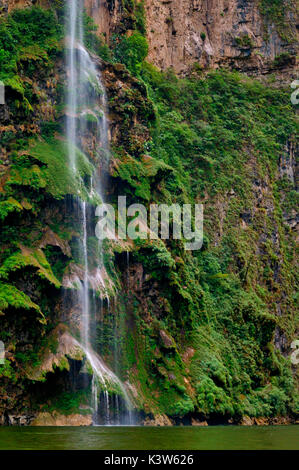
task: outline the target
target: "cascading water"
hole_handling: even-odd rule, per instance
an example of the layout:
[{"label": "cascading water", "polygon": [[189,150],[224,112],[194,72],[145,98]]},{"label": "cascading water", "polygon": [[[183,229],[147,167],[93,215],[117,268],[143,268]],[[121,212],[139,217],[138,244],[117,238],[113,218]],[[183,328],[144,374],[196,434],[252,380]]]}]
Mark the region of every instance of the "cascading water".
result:
[{"label": "cascading water", "polygon": [[[67,105],[66,132],[70,169],[79,180],[82,188],[86,186],[85,182],[80,179],[77,158],[78,151],[84,152],[84,137],[87,132],[88,117],[92,118],[93,126],[94,155],[106,158],[109,153],[108,122],[106,115],[106,97],[100,74],[96,68],[88,51],[84,47],[83,10],[83,0],[67,0],[67,56],[66,60],[67,72]],[[109,395],[110,388],[120,391],[114,394],[116,423],[120,425],[120,409],[119,405],[120,397],[123,401],[129,418],[126,424],[132,424],[131,404],[124,386],[114,373],[106,366],[102,360],[94,351],[92,347],[90,333],[91,305],[95,305],[95,290],[90,281],[88,242],[88,204],[80,197],[76,198],[78,218],[82,233],[80,247],[81,263],[83,267],[83,277],[76,282],[79,289],[79,300],[81,316],[81,338],[78,344],[83,351],[93,371],[92,384],[92,397],[94,417],[94,424],[97,424],[97,419],[99,407],[99,392],[100,394],[100,405],[103,409],[104,424],[111,424],[111,417]],[[89,196],[91,200],[94,196],[102,201],[100,179],[95,171],[89,185]],[[105,297],[110,310],[109,297]],[[103,278],[98,280],[104,286]],[[103,314],[101,298],[101,319]]]}]

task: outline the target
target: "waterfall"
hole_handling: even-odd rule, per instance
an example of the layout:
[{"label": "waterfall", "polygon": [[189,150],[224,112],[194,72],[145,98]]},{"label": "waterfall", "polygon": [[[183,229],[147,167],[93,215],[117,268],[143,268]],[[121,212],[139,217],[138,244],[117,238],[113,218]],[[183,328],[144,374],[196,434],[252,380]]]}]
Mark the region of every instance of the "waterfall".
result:
[{"label": "waterfall", "polygon": [[[100,75],[89,53],[84,46],[84,29],[83,12],[84,4],[83,0],[67,0],[67,54],[66,58],[67,80],[67,98],[66,131],[70,171],[77,177],[83,188],[86,183],[80,179],[77,159],[78,151],[84,152],[84,137],[88,131],[87,117],[92,117],[92,135],[94,147],[87,152],[93,154],[93,164],[99,164],[100,158],[109,156],[109,144],[106,94]],[[113,424],[109,390],[117,390],[114,394],[116,405],[115,417],[118,423],[120,419],[119,400],[122,399],[129,418],[128,424],[132,424],[131,412],[132,406],[124,385],[118,378],[105,364],[99,355],[94,351],[92,346],[90,326],[92,306],[96,305],[94,288],[91,284],[90,279],[88,240],[88,233],[90,227],[87,202],[78,197],[76,199],[78,219],[78,223],[81,230],[81,242],[79,248],[83,271],[83,279],[78,279],[79,299],[81,316],[80,339],[78,344],[84,353],[93,373],[91,387],[94,424],[97,424],[97,417],[101,407],[104,411],[104,424]],[[90,200],[95,196],[102,201],[101,190],[102,183],[96,170],[90,180],[89,196]],[[101,298],[101,308],[99,313],[102,319],[103,312]],[[108,310],[110,307],[110,301],[107,295]],[[101,285],[105,285],[103,279],[100,279]]]},{"label": "waterfall", "polygon": [[88,272],[88,265],[87,242],[87,229],[86,206],[86,202],[84,201],[80,204],[82,205],[83,221],[82,226],[83,224],[83,246],[84,268],[83,293],[82,308],[82,340],[85,347],[89,347],[89,328],[90,314],[89,295]]}]

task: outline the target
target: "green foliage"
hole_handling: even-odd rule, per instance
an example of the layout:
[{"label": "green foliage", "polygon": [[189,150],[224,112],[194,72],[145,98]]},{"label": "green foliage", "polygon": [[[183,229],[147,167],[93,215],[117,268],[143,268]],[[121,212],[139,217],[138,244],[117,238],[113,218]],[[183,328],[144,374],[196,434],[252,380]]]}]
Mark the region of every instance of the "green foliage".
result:
[{"label": "green foliage", "polygon": [[[271,285],[279,257],[284,256],[284,267],[281,272],[282,279],[292,290],[296,278],[284,277],[289,268],[282,245],[279,255],[273,246],[272,233],[278,223],[280,236],[284,233],[281,215],[275,212],[275,221],[263,210],[246,224],[246,229],[240,229],[240,217],[255,205],[252,192],[253,178],[269,178],[269,189],[276,180],[278,164],[286,142],[296,134],[298,125],[286,91],[270,87],[236,73],[221,71],[212,72],[203,78],[196,70],[190,78],[179,79],[170,71],[163,73],[144,62],[141,74],[156,111],[156,122],[150,127],[152,139],[146,149],[156,161],[163,160],[172,170],[173,178],[163,181],[172,202],[189,202],[206,198],[205,239],[202,251],[186,255],[178,243],[170,242],[158,244],[139,240],[135,244],[133,259],[143,265],[149,285],[159,281],[159,300],[147,299],[136,319],[138,331],[146,338],[146,351],[137,342],[140,361],[145,365],[137,370],[148,403],[154,409],[176,416],[182,416],[196,410],[207,415],[228,416],[273,416],[277,414],[295,413],[297,398],[295,380],[290,378],[287,392],[284,383],[284,370],[290,371],[289,366],[272,347],[274,333],[279,323],[273,303],[274,295],[281,289],[277,283],[272,291]],[[190,367],[191,382],[197,397],[189,396],[189,406],[184,407],[185,393],[180,387],[185,368],[179,365],[180,349],[189,344],[195,351]],[[159,350],[159,342],[153,331],[155,321],[177,342],[178,356],[175,369]],[[225,212],[222,237],[218,238],[220,216],[215,209],[217,203]],[[258,241],[262,232],[266,238],[265,247],[267,256],[258,255],[261,246]],[[284,208],[288,206],[289,196],[283,183],[276,190],[283,193]],[[156,400],[152,398],[153,390],[158,390]],[[264,282],[265,268],[270,270]],[[178,405],[170,409],[169,401]],[[290,302],[282,308],[290,310]],[[174,383],[168,378],[174,374]],[[156,199],[153,191],[150,198]],[[210,244],[216,237],[217,243]],[[156,306],[159,301],[159,312]]]},{"label": "green foliage", "polygon": [[6,378],[10,381],[15,384],[17,383],[17,377],[15,371],[11,365],[11,362],[7,359],[5,359],[5,361],[3,365],[0,365],[0,378]]},{"label": "green foliage", "polygon": [[280,36],[286,41],[291,42],[294,40],[294,32],[291,27],[289,21],[288,14],[291,12],[296,12],[296,1],[292,0],[260,0],[259,3],[260,10],[262,14],[265,18],[267,24],[274,23]]},{"label": "green foliage", "polygon": [[180,400],[170,405],[168,410],[168,414],[171,416],[180,418],[185,416],[194,411],[194,405],[190,397],[186,396],[185,399]]},{"label": "green foliage", "polygon": [[129,30],[137,31],[144,35],[145,35],[146,31],[146,25],[145,4],[145,0],[120,0],[121,8],[121,21],[118,27],[120,33],[125,34]]},{"label": "green foliage", "polygon": [[104,60],[108,62],[112,60],[112,55],[108,45],[105,41],[105,37],[103,36],[99,37],[96,33],[97,27],[93,19],[84,12],[84,43],[88,49],[96,54]]},{"label": "green foliage", "polygon": [[64,141],[52,138],[47,139],[47,141],[33,142],[29,150],[30,155],[47,166],[40,170],[45,183],[44,186],[48,192],[58,199],[62,198],[67,194],[78,194],[78,188],[80,188],[81,196],[85,198],[87,197],[86,189],[85,188],[80,181],[86,176],[90,176],[93,171],[92,165],[89,162],[84,154],[77,149],[76,148],[76,153],[78,173],[74,174],[69,167],[67,144]]},{"label": "green foliage", "polygon": [[139,251],[134,254],[135,259],[141,262],[145,267],[148,272],[155,278],[161,279],[165,276],[169,277],[175,268],[175,263],[172,257],[170,252],[166,249],[165,244],[160,240],[148,242],[147,240],[136,241],[136,246],[139,247]]},{"label": "green foliage", "polygon": [[249,34],[244,34],[240,36],[235,38],[235,41],[238,46],[238,47],[246,49],[252,49],[254,45],[252,40],[250,36],[247,35]]},{"label": "green foliage", "polygon": [[38,320],[43,322],[44,316],[40,309],[38,305],[31,301],[31,299],[25,294],[12,285],[10,284],[5,284],[0,281],[0,311],[3,313],[8,307],[12,307],[16,309],[35,310],[42,318]]},{"label": "green foliage", "polygon": [[227,395],[223,389],[215,384],[211,378],[207,377],[203,377],[198,383],[196,387],[197,399],[199,411],[207,415],[208,414],[213,413],[221,415],[234,415],[234,412],[231,398]]},{"label": "green foliage", "polygon": [[[138,197],[145,200],[149,200],[151,195],[151,183],[159,178],[161,179],[167,175],[171,175],[172,169],[162,161],[149,157],[145,157],[140,161],[128,155],[124,155],[120,160],[115,160],[113,176],[115,177],[119,177],[124,181],[128,182],[133,189],[132,193]],[[120,153],[122,149],[118,148],[117,151]]]},{"label": "green foliage", "polygon": [[51,268],[56,279],[57,280],[61,281],[63,277],[64,272],[66,268],[66,256],[62,254],[61,250],[56,247],[49,245],[44,250],[45,255],[51,266]]},{"label": "green foliage", "polygon": [[120,62],[125,64],[129,70],[133,75],[138,76],[142,68],[142,64],[148,53],[148,45],[146,39],[140,33],[136,32],[129,37],[123,38],[117,46],[115,52],[115,59]]},{"label": "green foliage", "polygon": [[23,269],[28,266],[31,266],[37,268],[38,275],[43,279],[45,279],[56,286],[56,287],[60,287],[60,282],[56,278],[53,273],[51,267],[48,262],[42,250],[38,249],[34,250],[26,247],[22,247],[22,252],[18,252],[5,259],[4,263],[0,267],[0,279],[7,280],[10,274],[18,270]]},{"label": "green foliage", "polygon": [[275,58],[273,62],[273,66],[276,67],[283,67],[289,65],[292,61],[294,57],[290,53],[286,52],[284,52],[275,57]]},{"label": "green foliage", "polygon": [[11,16],[12,20],[12,26],[17,27],[14,31],[14,38],[24,46],[28,46],[34,44],[46,45],[51,48],[51,40],[49,45],[48,41],[53,37],[60,38],[62,33],[61,29],[58,25],[53,11],[44,9],[37,7],[33,7],[28,9],[17,9],[13,11]]},{"label": "green foliage", "polygon": [[18,161],[17,164],[11,166],[10,177],[6,184],[6,188],[9,193],[9,186],[13,185],[28,186],[32,187],[36,190],[46,187],[46,182],[43,176],[43,172],[41,168],[37,165],[33,165],[28,168],[18,164]]},{"label": "green foliage", "polygon": [[[160,73],[146,63],[142,70],[142,77],[150,86],[149,92],[156,105],[159,115],[157,128],[153,130],[152,156],[158,159],[162,159],[176,170],[176,178],[168,187],[173,194],[181,187],[189,187],[193,195],[203,192],[209,185],[213,191],[224,191],[232,187],[241,192],[244,187],[245,176],[242,169],[248,159],[248,152],[244,149],[249,148],[256,153],[261,164],[267,161],[277,162],[283,146],[289,135],[296,133],[297,125],[293,114],[288,92],[267,87],[256,81],[242,77],[239,73],[213,72],[203,79],[197,77],[179,80],[171,73]],[[234,165],[237,160],[239,165]]]},{"label": "green foliage", "polygon": [[61,125],[59,122],[55,121],[43,121],[40,126],[41,131],[41,135],[45,137],[46,138],[53,138],[55,135],[55,133],[59,133],[60,130],[61,132]]},{"label": "green foliage", "polygon": [[16,351],[15,356],[15,358],[18,363],[18,365],[20,365],[23,367],[27,367],[28,365],[33,368],[38,367],[40,367],[41,363],[41,361],[39,357],[37,350],[36,352],[36,345],[34,345],[35,347],[34,348],[35,350],[29,349],[24,352],[20,351]]},{"label": "green foliage", "polygon": [[85,414],[91,412],[87,409],[80,409],[80,404],[87,404],[87,397],[86,392],[81,390],[76,392],[62,392],[53,399],[49,405],[44,405],[43,410],[46,411],[57,411],[66,416],[75,413]]},{"label": "green foliage", "polygon": [[53,64],[52,60],[60,50],[59,41],[62,36],[62,31],[52,10],[45,10],[37,7],[22,9],[16,9],[9,16],[0,18],[0,78],[4,83],[21,97],[21,103],[27,111],[33,111],[28,99],[32,89],[23,81],[23,75],[32,76],[38,68],[43,69],[43,71]]}]

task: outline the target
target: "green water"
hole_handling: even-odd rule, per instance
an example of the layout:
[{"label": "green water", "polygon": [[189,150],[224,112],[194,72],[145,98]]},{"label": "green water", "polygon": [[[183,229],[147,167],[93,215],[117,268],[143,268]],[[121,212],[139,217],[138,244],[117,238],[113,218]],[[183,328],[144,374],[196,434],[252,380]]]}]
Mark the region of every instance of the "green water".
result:
[{"label": "green water", "polygon": [[234,426],[198,427],[173,427],[166,428],[138,427],[76,427],[0,427],[0,450],[100,450],[269,450],[273,449],[286,450],[299,450],[299,425],[289,426],[243,427]]}]

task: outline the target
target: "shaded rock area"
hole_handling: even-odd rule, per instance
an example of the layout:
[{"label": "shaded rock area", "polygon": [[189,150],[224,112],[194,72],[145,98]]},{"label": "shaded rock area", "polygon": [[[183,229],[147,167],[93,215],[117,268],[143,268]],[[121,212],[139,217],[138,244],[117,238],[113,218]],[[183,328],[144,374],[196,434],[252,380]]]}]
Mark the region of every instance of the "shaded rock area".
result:
[{"label": "shaded rock area", "polygon": [[257,425],[255,426],[283,425],[296,424],[295,420],[285,417],[267,418],[261,417],[255,418],[251,418],[247,416],[244,416],[239,424],[243,426],[252,426]]},{"label": "shaded rock area", "polygon": [[67,329],[64,325],[58,325],[54,330],[49,337],[49,343],[55,344],[55,350],[47,349],[44,353],[40,363],[37,368],[32,369],[29,367],[27,371],[27,377],[31,380],[39,380],[49,372],[54,372],[56,368],[64,368],[69,369],[68,359],[71,359],[79,361],[83,361],[84,354],[74,339],[69,333]]},{"label": "shaded rock area", "polygon": [[34,414],[27,415],[21,414],[20,415],[12,414],[8,413],[1,416],[0,417],[0,425],[7,426],[27,426],[31,424],[31,423],[34,418]]},{"label": "shaded rock area", "polygon": [[165,415],[157,415],[153,418],[148,417],[144,420],[143,425],[146,426],[156,426],[160,427],[167,426],[173,426],[174,422]]}]

